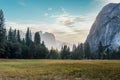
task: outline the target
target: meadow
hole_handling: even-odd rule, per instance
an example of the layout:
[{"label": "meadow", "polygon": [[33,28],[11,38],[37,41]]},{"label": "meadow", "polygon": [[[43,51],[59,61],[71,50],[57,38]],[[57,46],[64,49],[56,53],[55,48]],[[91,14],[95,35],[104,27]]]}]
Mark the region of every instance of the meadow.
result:
[{"label": "meadow", "polygon": [[13,60],[5,59],[1,59],[0,62],[0,80],[120,80],[120,61],[118,60],[25,60],[11,59]]}]

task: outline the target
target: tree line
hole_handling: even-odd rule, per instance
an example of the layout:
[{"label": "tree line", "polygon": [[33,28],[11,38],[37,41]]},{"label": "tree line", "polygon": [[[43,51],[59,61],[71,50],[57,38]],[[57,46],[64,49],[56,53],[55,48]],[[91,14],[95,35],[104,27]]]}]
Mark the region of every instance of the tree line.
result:
[{"label": "tree line", "polygon": [[30,29],[28,27],[26,33],[25,38],[21,38],[21,35],[19,30],[14,29],[14,31],[11,27],[8,32],[7,30],[6,32],[5,25],[4,21],[5,23],[4,15],[2,10],[0,10],[0,58],[11,59],[120,59],[120,47],[117,51],[115,50],[111,50],[108,48],[105,49],[101,42],[99,43],[97,52],[95,53],[91,53],[91,49],[89,44],[88,42],[77,44],[79,45],[73,45],[72,51],[71,49],[70,51],[70,47],[66,45],[62,46],[61,50],[59,51],[56,49],[52,48],[49,50],[46,46],[44,42],[45,41],[41,41],[41,37],[39,33],[40,32],[36,32],[34,36],[34,40],[32,40],[32,34]]}]

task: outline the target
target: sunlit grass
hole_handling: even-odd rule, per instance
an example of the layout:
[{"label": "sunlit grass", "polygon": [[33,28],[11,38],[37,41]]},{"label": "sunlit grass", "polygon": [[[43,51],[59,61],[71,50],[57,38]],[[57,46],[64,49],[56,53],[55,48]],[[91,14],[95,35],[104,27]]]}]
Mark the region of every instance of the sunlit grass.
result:
[{"label": "sunlit grass", "polygon": [[100,60],[102,61],[96,60],[16,60],[12,59],[14,60],[0,60],[0,79],[7,80],[119,80],[120,78],[120,61],[114,60],[108,60],[110,61],[104,60]]}]

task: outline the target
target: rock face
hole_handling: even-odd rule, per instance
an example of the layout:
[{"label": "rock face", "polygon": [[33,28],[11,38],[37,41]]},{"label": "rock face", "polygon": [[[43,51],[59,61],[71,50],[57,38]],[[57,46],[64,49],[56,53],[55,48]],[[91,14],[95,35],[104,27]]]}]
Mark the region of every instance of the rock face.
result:
[{"label": "rock face", "polygon": [[92,52],[93,52],[97,51],[99,42],[101,41],[104,47],[105,46],[110,45],[109,48],[113,49],[117,49],[120,45],[120,3],[111,3],[107,5],[106,5],[98,15],[95,22],[94,23],[91,29],[86,41],[89,42]]},{"label": "rock face", "polygon": [[56,40],[54,34],[46,32],[44,33],[43,34],[41,30],[40,32],[41,40],[42,42],[43,40],[48,48],[55,47],[56,47]]},{"label": "rock face", "polygon": [[52,33],[46,32],[44,33],[41,31],[39,32],[41,37],[41,41],[44,41],[46,46],[47,46],[48,49],[51,49],[52,47],[56,49],[61,50],[61,48],[63,45],[67,45],[72,49],[73,44],[68,43],[57,40],[56,39],[54,34]]}]

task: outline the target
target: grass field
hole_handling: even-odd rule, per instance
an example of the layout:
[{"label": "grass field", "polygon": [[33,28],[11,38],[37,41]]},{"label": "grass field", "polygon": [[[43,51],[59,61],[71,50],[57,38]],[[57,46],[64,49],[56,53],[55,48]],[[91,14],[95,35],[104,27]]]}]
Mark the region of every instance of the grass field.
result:
[{"label": "grass field", "polygon": [[120,80],[120,61],[114,60],[112,61],[111,59],[110,61],[104,60],[101,61],[97,60],[0,60],[0,80]]}]

